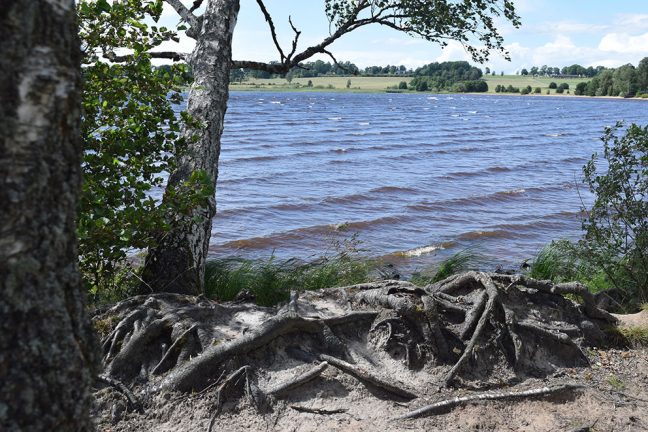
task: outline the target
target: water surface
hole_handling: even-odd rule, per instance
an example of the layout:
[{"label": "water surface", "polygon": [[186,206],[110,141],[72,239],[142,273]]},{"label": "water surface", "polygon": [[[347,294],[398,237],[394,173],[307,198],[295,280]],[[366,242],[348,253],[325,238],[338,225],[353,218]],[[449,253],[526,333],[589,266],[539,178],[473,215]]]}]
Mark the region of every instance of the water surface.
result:
[{"label": "water surface", "polygon": [[371,256],[387,256],[415,267],[471,246],[489,261],[512,266],[533,255],[546,243],[557,238],[576,238],[580,233],[580,207],[591,202],[591,197],[581,184],[582,168],[592,153],[602,148],[602,128],[619,120],[648,124],[648,105],[642,101],[555,97],[524,97],[455,95],[232,92],[222,142],[217,195],[218,213],[214,221],[210,256],[279,257],[308,257],[320,255],[327,247],[332,230],[345,223],[349,233],[357,232]]}]

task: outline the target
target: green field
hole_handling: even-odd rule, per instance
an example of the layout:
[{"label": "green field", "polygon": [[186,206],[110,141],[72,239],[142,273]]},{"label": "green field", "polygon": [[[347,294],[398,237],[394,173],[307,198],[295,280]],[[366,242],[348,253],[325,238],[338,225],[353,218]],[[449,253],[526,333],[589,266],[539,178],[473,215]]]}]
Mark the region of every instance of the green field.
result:
[{"label": "green field", "polygon": [[[364,77],[360,76],[356,77],[324,76],[326,77],[300,78],[294,78],[291,83],[284,79],[279,78],[273,79],[256,79],[230,85],[231,90],[263,90],[286,91],[332,91],[365,92],[384,92],[390,87],[398,86],[401,81],[410,82],[412,77]],[[515,87],[523,88],[529,85],[533,88],[541,87],[543,95],[547,93],[549,84],[553,81],[559,84],[564,82],[570,85],[570,94],[573,94],[573,90],[578,83],[589,80],[577,78],[561,79],[554,78],[511,75],[495,76],[490,75],[484,77],[488,84],[490,93],[495,93],[495,88],[498,84],[505,86],[511,85]],[[307,87],[308,80],[312,81],[313,87]],[[348,80],[351,81],[350,89],[346,89]],[[555,90],[551,90],[551,94],[555,94]]]},{"label": "green field", "polygon": [[[284,79],[279,78],[273,79],[257,79],[245,81],[241,84],[233,84],[230,86],[232,90],[250,90],[254,89],[294,91],[297,90],[318,91],[335,90],[371,92],[382,92],[391,86],[397,86],[402,81],[410,82],[411,78],[407,77],[372,77],[352,76],[348,77],[332,76],[324,77],[302,78],[294,78],[291,83]],[[309,79],[313,82],[313,87],[307,87]],[[349,79],[352,85],[347,90],[347,83]]]}]

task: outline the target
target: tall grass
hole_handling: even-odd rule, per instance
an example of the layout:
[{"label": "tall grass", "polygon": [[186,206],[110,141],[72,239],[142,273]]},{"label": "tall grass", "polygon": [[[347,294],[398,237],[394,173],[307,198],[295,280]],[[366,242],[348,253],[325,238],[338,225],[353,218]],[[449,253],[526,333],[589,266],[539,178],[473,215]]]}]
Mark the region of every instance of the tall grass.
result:
[{"label": "tall grass", "polygon": [[214,260],[208,261],[206,265],[205,282],[205,292],[208,297],[224,301],[232,300],[243,290],[249,291],[255,298],[257,304],[267,306],[273,305],[288,299],[291,290],[311,290],[355,284],[368,281],[370,270],[376,267],[376,262],[367,258],[339,256],[325,257],[311,263],[302,263],[296,260],[289,260],[281,261],[272,256],[268,259],[254,260],[236,259]]},{"label": "tall grass", "polygon": [[529,276],[536,279],[550,280],[557,283],[571,281],[578,281],[584,284],[593,292],[597,292],[612,288],[609,275],[594,262],[590,260],[585,252],[579,248],[578,244],[570,242],[566,240],[559,240],[552,242],[543,248],[536,256],[530,264],[529,272]]},{"label": "tall grass", "polygon": [[328,240],[328,247],[320,258],[308,263],[295,259],[279,260],[273,255],[267,259],[252,260],[239,258],[208,261],[206,265],[205,282],[205,292],[207,296],[223,301],[233,300],[241,291],[246,290],[254,296],[257,304],[269,306],[288,299],[291,290],[311,290],[355,284],[368,281],[370,277],[370,272],[379,265],[378,261],[364,257],[361,253],[366,251],[361,248],[357,232],[347,237],[346,231],[347,227],[343,224],[335,228],[331,233]]},{"label": "tall grass", "polygon": [[416,272],[412,274],[410,281],[415,284],[421,286],[440,281],[452,275],[469,270],[474,268],[480,256],[470,249],[466,249],[457,253],[442,261],[434,266],[420,272]]}]

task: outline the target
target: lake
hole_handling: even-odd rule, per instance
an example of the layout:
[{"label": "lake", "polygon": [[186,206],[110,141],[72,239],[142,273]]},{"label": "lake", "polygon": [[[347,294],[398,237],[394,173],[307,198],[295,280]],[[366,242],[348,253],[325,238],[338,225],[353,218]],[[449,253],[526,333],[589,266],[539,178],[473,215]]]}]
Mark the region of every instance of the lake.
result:
[{"label": "lake", "polygon": [[357,234],[369,256],[383,256],[400,267],[419,268],[468,247],[480,254],[486,267],[498,264],[514,268],[553,239],[579,237],[581,206],[592,199],[581,183],[583,166],[593,152],[601,149],[603,128],[620,120],[648,124],[648,105],[643,101],[562,97],[466,95],[231,92],[223,138],[217,194],[218,214],[213,222],[210,257],[239,256],[251,258],[288,257],[315,258],[330,249],[331,238]]}]

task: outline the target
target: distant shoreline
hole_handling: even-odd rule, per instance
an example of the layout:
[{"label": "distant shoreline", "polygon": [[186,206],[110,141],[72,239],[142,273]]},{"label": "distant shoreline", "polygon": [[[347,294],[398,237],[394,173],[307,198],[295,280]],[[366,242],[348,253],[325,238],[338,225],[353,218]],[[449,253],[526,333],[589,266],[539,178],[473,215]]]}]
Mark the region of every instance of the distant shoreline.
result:
[{"label": "distant shoreline", "polygon": [[332,88],[296,87],[288,87],[276,85],[264,85],[260,86],[246,85],[235,85],[229,87],[229,91],[254,92],[301,93],[329,93],[352,94],[400,94],[423,95],[427,94],[434,95],[438,94],[445,95],[477,95],[494,96],[517,97],[554,97],[558,98],[587,99],[623,100],[634,101],[648,101],[648,98],[626,98],[618,96],[583,96],[571,94],[549,94],[541,93],[537,94],[503,93],[488,92],[474,93],[432,92],[402,91],[386,89],[338,88],[336,87]]},{"label": "distant shoreline", "polygon": [[[488,84],[489,91],[484,93],[454,93],[445,91],[434,93],[398,89],[403,82],[409,85],[413,77],[409,76],[344,76],[329,75],[314,77],[296,77],[289,81],[284,78],[255,78],[239,83],[230,83],[230,90],[237,91],[298,92],[296,93],[309,92],[319,93],[324,92],[343,93],[391,93],[414,94],[479,94],[513,96],[545,96],[568,97],[617,100],[621,99],[638,100],[643,98],[628,98],[609,96],[577,96],[572,93],[578,84],[589,81],[589,78],[564,78],[521,75],[485,75],[481,78]],[[541,92],[524,95],[517,93],[496,93],[494,89],[499,86],[506,88],[511,87],[521,89],[528,88],[541,90]],[[548,88],[554,84],[565,84],[569,86],[566,90],[571,93],[556,93],[556,89]],[[549,95],[545,94],[549,91]]]}]

